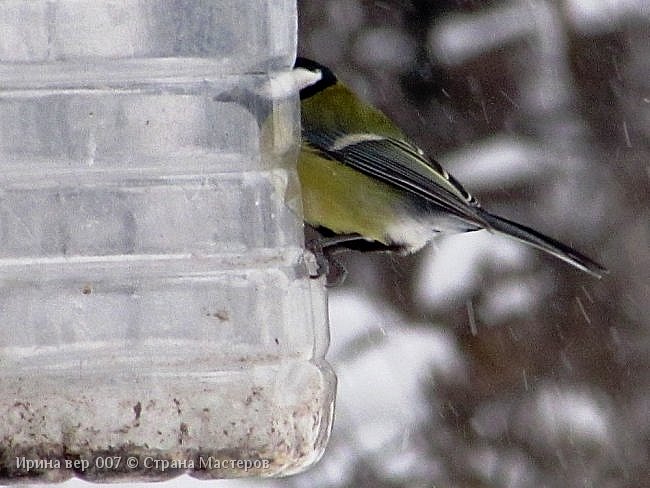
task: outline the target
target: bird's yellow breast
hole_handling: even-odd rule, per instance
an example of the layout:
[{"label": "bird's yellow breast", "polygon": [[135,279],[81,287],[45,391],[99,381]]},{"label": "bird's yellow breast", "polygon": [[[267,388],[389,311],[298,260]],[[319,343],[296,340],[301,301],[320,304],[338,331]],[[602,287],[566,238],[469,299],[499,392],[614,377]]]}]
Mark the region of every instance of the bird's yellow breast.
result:
[{"label": "bird's yellow breast", "polygon": [[336,161],[323,158],[313,150],[303,146],[298,163],[298,170],[302,191],[304,220],[312,226],[323,226],[338,234],[361,234],[364,238],[373,240],[390,245],[388,225],[399,220],[403,211],[403,207],[396,189],[376,179],[367,176]]}]

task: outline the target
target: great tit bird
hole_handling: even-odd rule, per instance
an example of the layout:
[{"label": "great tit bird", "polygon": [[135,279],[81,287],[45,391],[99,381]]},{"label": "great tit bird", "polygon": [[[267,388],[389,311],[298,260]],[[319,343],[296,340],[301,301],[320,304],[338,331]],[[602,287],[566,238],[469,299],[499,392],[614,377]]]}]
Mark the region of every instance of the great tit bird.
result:
[{"label": "great tit bird", "polygon": [[341,272],[340,265],[330,259],[332,250],[341,248],[387,250],[409,253],[419,250],[438,234],[464,232],[482,229],[505,235],[542,250],[598,278],[607,272],[604,267],[568,246],[525,226],[487,212],[440,164],[430,158],[380,111],[362,101],[338,79],[330,69],[314,61],[300,57],[296,60],[294,72],[303,82],[300,92],[301,106],[302,143],[298,166],[305,222],[320,234],[316,245],[312,239],[310,247],[323,257],[320,267],[335,266],[335,275]]}]

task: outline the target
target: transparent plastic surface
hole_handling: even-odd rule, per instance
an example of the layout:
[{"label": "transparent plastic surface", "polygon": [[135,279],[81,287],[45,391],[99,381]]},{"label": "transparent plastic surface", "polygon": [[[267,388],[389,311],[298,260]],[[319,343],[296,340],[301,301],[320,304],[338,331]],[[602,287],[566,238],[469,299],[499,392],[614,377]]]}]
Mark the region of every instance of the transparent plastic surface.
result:
[{"label": "transparent plastic surface", "polygon": [[[183,56],[203,55],[212,67],[229,65],[225,48],[238,50],[239,57],[252,46],[223,39],[200,45],[207,24],[197,21],[222,11],[212,22],[229,26],[242,40],[254,21],[286,39],[282,54],[251,36],[266,64],[293,57],[294,40],[276,22],[280,14],[295,22],[295,4],[266,1],[183,2],[11,1],[0,4],[0,263],[0,475],[4,483],[19,480],[62,480],[76,475],[91,480],[165,479],[184,473],[207,478],[286,475],[305,468],[321,456],[331,428],[335,378],[323,357],[328,345],[325,295],[321,283],[308,278],[294,167],[298,150],[299,120],[297,93],[288,91],[275,74],[232,74],[228,69],[200,74],[194,58],[183,71]],[[135,35],[174,20],[178,45],[148,44]],[[50,31],[50,51],[43,57],[37,35],[44,24]],[[138,48],[111,40],[110,34],[136,37]],[[69,62],[92,57],[91,72]],[[237,6],[248,23],[232,20]],[[26,25],[19,24],[35,11],[42,13]],[[78,33],[65,30],[76,22],[83,27]],[[105,27],[106,47],[97,41]]]},{"label": "transparent plastic surface", "polygon": [[155,60],[164,60],[169,64],[187,65],[198,59],[213,72],[216,66],[223,73],[265,72],[290,65],[295,51],[297,18],[295,0],[80,0],[4,0],[0,5],[0,30],[2,37],[0,44],[0,60],[11,63],[38,63],[47,70],[49,63],[59,63],[85,64],[84,69],[106,69],[115,64],[135,65],[150,73]]}]

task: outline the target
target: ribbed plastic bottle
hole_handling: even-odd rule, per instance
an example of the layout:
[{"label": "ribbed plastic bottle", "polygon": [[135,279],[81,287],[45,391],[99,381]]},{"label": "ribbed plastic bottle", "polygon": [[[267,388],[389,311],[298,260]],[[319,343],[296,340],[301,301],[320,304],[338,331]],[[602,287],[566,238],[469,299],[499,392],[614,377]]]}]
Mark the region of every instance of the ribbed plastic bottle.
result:
[{"label": "ribbed plastic bottle", "polygon": [[0,482],[57,481],[76,476],[90,480],[166,479],[185,473],[202,478],[286,475],[304,469],[320,457],[327,441],[332,419],[335,378],[324,358],[328,342],[325,294],[321,282],[308,277],[295,167],[299,142],[298,92],[285,82],[296,51],[296,6],[294,0],[12,0],[0,4]]}]

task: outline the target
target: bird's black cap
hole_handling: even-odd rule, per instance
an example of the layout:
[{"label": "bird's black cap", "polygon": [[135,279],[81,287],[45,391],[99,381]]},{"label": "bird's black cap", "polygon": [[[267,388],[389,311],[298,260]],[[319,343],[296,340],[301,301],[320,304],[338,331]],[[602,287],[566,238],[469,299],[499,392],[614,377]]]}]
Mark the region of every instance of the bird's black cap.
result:
[{"label": "bird's black cap", "polygon": [[300,68],[315,72],[316,71],[321,71],[321,79],[315,83],[300,90],[300,99],[306,99],[337,83],[337,79],[333,72],[328,68],[312,60],[302,57],[298,57],[293,68]]}]

